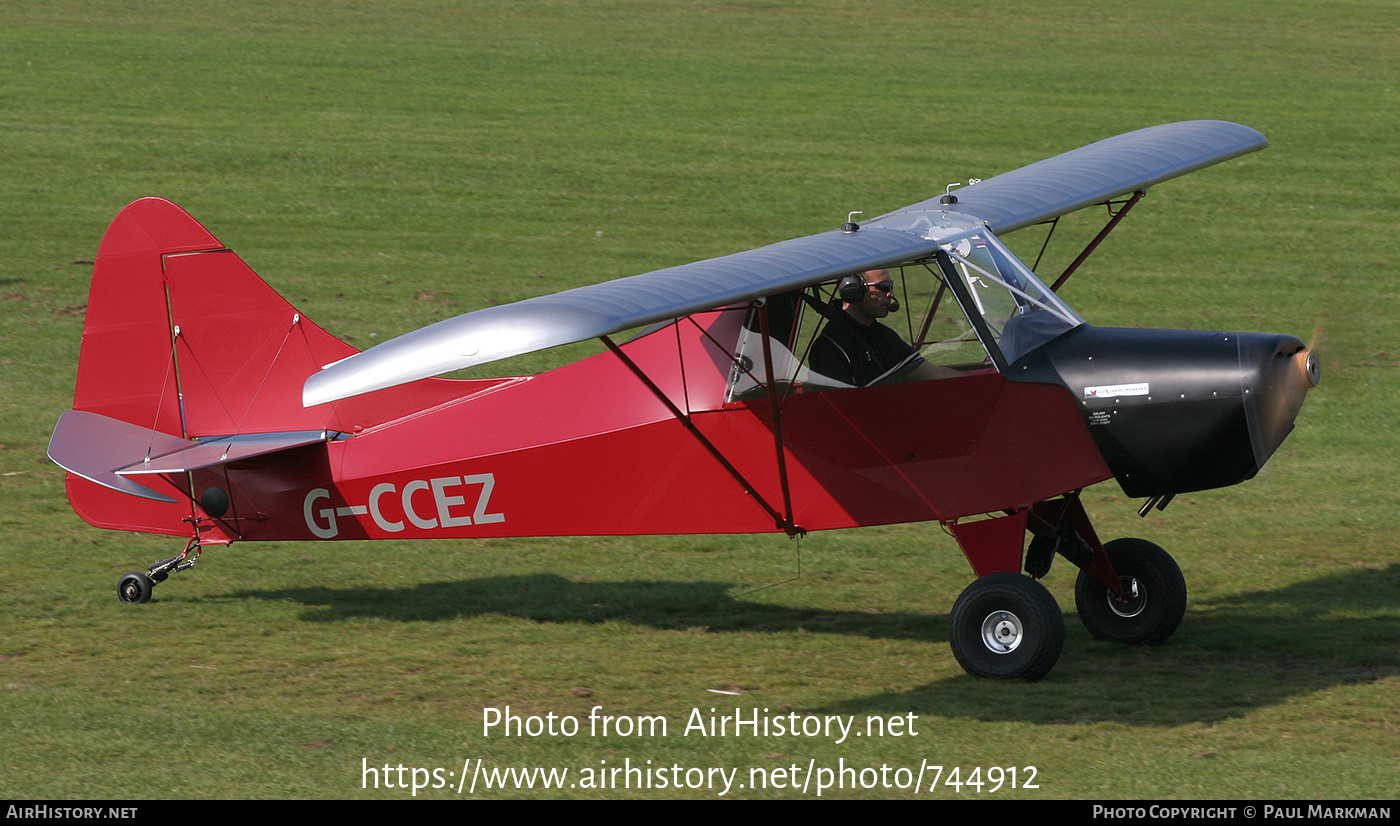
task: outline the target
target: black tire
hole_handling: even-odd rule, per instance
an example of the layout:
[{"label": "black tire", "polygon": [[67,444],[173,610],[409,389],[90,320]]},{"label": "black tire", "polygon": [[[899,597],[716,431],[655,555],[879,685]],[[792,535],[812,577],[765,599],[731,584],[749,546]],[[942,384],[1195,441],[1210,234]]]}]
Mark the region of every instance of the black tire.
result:
[{"label": "black tire", "polygon": [[1184,617],[1187,601],[1187,588],[1179,567],[1167,552],[1155,544],[1142,539],[1122,538],[1105,543],[1104,550],[1130,597],[1125,601],[1116,600],[1110,590],[1085,571],[1080,570],[1075,587],[1076,610],[1087,630],[1097,639],[1134,645],[1156,645],[1165,642],[1175,631]]},{"label": "black tire", "polygon": [[1000,572],[981,577],[966,588],[955,603],[950,619],[950,643],[955,657],[964,670],[973,676],[1030,681],[1041,679],[1054,667],[1061,653],[1064,637],[1064,618],[1053,596],[1039,582],[1016,573]]},{"label": "black tire", "polygon": [[118,597],[124,604],[144,604],[151,599],[154,583],[146,574],[137,572],[130,572],[121,577],[118,587]]}]

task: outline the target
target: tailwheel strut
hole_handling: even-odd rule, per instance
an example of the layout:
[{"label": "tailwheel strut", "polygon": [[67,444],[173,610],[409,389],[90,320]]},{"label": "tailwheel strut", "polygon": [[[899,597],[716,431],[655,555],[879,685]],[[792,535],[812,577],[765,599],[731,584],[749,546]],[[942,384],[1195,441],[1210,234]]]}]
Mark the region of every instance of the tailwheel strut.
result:
[{"label": "tailwheel strut", "polygon": [[168,578],[171,574],[193,567],[202,551],[198,538],[191,538],[184,549],[179,555],[152,564],[143,572],[130,572],[119,578],[118,591],[119,600],[127,604],[144,604],[150,600],[154,586]]}]

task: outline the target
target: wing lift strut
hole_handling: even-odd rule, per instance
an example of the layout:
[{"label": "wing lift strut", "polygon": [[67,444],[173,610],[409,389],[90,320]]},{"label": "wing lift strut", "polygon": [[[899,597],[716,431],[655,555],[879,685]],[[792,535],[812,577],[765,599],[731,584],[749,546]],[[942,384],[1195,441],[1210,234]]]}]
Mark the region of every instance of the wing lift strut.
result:
[{"label": "wing lift strut", "polygon": [[[1127,200],[1122,202],[1105,202],[1110,218],[1106,224],[1077,257],[1063,272],[1051,286],[1051,290],[1058,293],[1059,289],[1096,249],[1129,212],[1146,194],[1146,189],[1137,191]],[[1050,224],[1050,230],[1043,243],[1032,269],[1038,271],[1041,259],[1052,237],[1060,219],[1056,217]],[[1115,211],[1115,203],[1120,207]]]}]

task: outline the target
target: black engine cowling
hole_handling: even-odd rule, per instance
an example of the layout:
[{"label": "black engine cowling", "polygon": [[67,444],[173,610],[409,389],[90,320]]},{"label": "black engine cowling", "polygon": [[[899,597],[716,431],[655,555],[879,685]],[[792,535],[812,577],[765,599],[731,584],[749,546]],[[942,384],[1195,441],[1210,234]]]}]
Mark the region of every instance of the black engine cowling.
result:
[{"label": "black engine cowling", "polygon": [[1318,382],[1317,360],[1299,339],[1288,335],[1090,327],[1083,324],[1018,359],[1008,370],[1008,380],[1061,384],[1077,397],[1094,440],[1127,496],[1136,497],[1166,495],[1233,485],[1255,476],[1290,431],[1308,389]]}]

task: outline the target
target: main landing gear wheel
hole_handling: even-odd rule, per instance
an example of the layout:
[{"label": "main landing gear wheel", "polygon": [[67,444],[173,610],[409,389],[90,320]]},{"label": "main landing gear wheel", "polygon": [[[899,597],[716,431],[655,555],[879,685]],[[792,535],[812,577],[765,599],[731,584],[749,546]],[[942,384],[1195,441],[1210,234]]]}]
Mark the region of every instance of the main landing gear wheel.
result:
[{"label": "main landing gear wheel", "polygon": [[1076,607],[1082,622],[1094,637],[1109,641],[1137,645],[1155,645],[1166,641],[1178,627],[1184,616],[1187,600],[1186,584],[1179,567],[1167,552],[1155,544],[1142,539],[1124,538],[1105,543],[1104,549],[1126,593],[1121,599],[1082,569],[1076,581],[1075,593]]},{"label": "main landing gear wheel", "polygon": [[1055,665],[1063,647],[1064,619],[1054,597],[1037,581],[1017,573],[1001,572],[981,577],[966,588],[955,603],[950,619],[950,643],[955,657],[964,670],[975,676],[1033,681],[1044,677]]},{"label": "main landing gear wheel", "polygon": [[124,604],[144,604],[151,599],[154,581],[144,573],[130,572],[120,578],[118,588],[118,597]]}]

